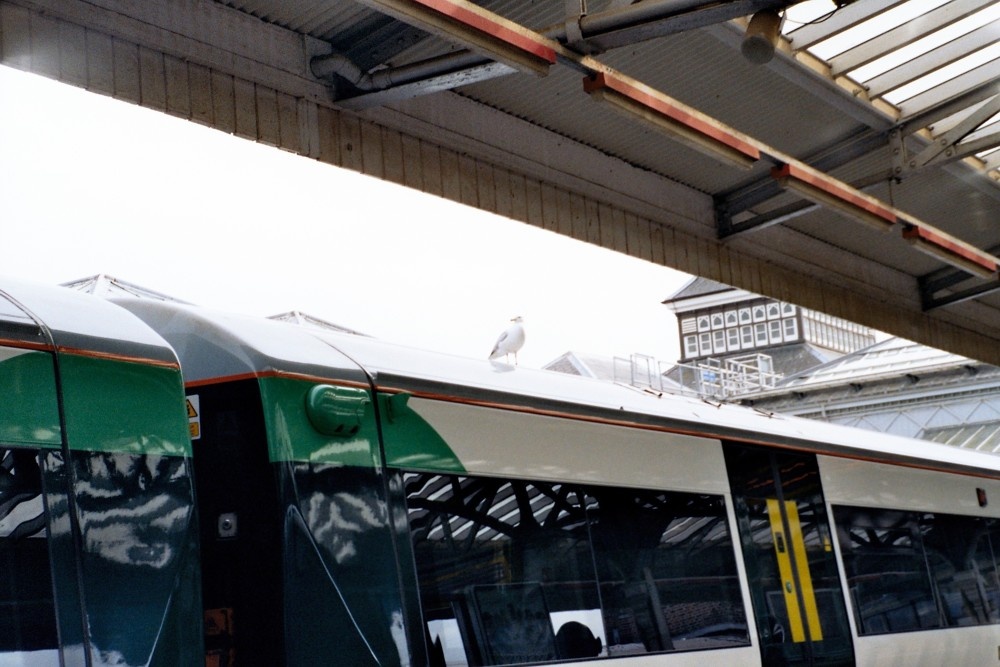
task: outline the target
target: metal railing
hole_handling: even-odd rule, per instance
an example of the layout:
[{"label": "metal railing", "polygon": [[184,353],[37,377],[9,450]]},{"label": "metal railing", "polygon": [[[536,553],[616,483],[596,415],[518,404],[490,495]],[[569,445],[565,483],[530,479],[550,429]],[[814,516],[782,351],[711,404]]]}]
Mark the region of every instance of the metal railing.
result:
[{"label": "metal railing", "polygon": [[629,358],[613,357],[613,381],[638,388],[688,394],[724,400],[774,388],[783,375],[775,372],[772,358],[762,353],[722,359],[709,358],[696,364],[671,364],[659,361],[650,355],[632,354]]},{"label": "metal railing", "polygon": [[722,359],[707,359],[695,365],[681,364],[677,367],[681,370],[681,383],[690,388],[700,395],[721,399],[727,399],[775,388],[782,375],[775,372],[772,357],[762,354],[754,354]]}]

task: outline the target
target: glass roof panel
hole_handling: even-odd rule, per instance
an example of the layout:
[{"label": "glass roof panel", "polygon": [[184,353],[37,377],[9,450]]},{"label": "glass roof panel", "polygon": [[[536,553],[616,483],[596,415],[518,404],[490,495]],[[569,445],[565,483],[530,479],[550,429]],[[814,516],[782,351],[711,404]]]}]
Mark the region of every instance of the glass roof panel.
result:
[{"label": "glass roof panel", "polygon": [[973,70],[1000,57],[1000,42],[996,42],[989,46],[950,64],[930,71],[925,75],[885,95],[886,100],[898,105],[902,102]]},{"label": "glass roof panel", "polygon": [[989,422],[991,423],[968,425],[956,425],[925,429],[920,437],[931,441],[963,448],[975,449],[980,451],[997,452],[1000,447],[1000,422]]},{"label": "glass roof panel", "polygon": [[[896,107],[901,122],[917,114],[927,118],[934,117],[936,108],[945,109],[964,95],[1000,79],[1000,3],[995,0],[858,0],[838,9],[833,0],[809,0],[786,9],[783,32],[790,41],[793,51],[806,51],[829,64],[831,76],[844,76],[864,86],[870,100],[881,99]],[[1000,143],[1000,129],[995,116],[961,140],[967,145],[970,139],[979,141],[971,150],[983,149],[976,154],[989,172],[1000,166],[1000,154],[992,144],[992,136]],[[935,118],[936,125],[929,128],[935,136],[939,136],[970,116],[976,108],[989,101],[970,94],[967,108],[957,113],[949,107],[950,119]]]},{"label": "glass roof panel", "polygon": [[987,25],[1000,18],[1000,2],[982,10],[957,22],[942,28],[911,43],[892,50],[882,57],[852,70],[851,77],[862,83],[866,83],[875,77],[911,62],[917,58]]},{"label": "glass roof panel", "polygon": [[828,38],[810,47],[812,53],[825,60],[829,60],[850,49],[882,35],[944,4],[950,0],[922,0],[918,2],[906,2],[880,13],[844,31],[832,35]]}]

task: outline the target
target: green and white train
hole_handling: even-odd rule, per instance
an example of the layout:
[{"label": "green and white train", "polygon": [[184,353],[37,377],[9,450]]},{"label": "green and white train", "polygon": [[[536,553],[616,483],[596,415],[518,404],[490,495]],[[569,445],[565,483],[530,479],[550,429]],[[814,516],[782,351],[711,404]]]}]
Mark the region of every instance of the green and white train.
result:
[{"label": "green and white train", "polygon": [[988,455],[591,380],[414,350],[367,338],[150,299],[106,301],[72,291],[2,280],[0,298],[0,667],[375,665],[398,667],[575,663],[598,659],[626,666],[997,665],[1000,636],[1000,459]]}]

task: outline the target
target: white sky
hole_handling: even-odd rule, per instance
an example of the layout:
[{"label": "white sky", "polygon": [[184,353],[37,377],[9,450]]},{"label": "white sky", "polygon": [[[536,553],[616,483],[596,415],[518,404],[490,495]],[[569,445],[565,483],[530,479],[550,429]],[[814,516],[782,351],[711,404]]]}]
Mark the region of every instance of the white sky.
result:
[{"label": "white sky", "polygon": [[189,122],[0,66],[0,273],[53,284],[103,273],[194,303],[248,314],[270,315],[295,309],[387,340],[483,359],[512,316],[524,315],[528,339],[520,355],[520,365],[539,367],[568,350],[618,356],[641,352],[670,363],[679,358],[675,315],[662,303],[690,278],[684,274],[448,201],[237,138]]}]

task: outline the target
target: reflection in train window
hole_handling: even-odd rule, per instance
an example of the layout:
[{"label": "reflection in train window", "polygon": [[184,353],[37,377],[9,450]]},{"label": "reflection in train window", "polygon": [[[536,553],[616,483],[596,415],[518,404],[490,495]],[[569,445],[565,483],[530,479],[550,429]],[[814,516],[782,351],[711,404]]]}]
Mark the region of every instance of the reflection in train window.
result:
[{"label": "reflection in train window", "polygon": [[856,620],[862,636],[946,627],[1000,623],[1000,580],[997,569],[996,550],[1000,545],[1000,526],[995,520],[946,514],[835,506],[834,512]]},{"label": "reflection in train window", "polygon": [[749,638],[723,500],[718,496],[615,489],[580,485],[411,473],[405,476],[408,509],[431,665],[496,665],[747,645]]},{"label": "reflection in train window", "polygon": [[648,652],[732,647],[748,644],[747,625],[723,500],[720,496],[604,488],[590,488],[588,507],[611,655]]},{"label": "reflection in train window", "polygon": [[[119,452],[73,451],[70,457],[76,513],[81,529],[81,555],[78,575],[84,591],[90,640],[93,649],[108,651],[111,646],[123,664],[147,664],[163,631],[162,606],[175,590],[179,564],[188,546],[187,526],[191,513],[191,490],[187,459],[175,456]],[[123,609],[128,609],[129,626],[126,631],[122,627]],[[119,592],[128,589],[131,594],[124,600]]]},{"label": "reflection in train window", "polygon": [[8,664],[7,660],[14,660],[9,664],[58,665],[56,622],[47,538],[46,518],[42,492],[42,477],[36,449],[0,449],[0,664]]}]

